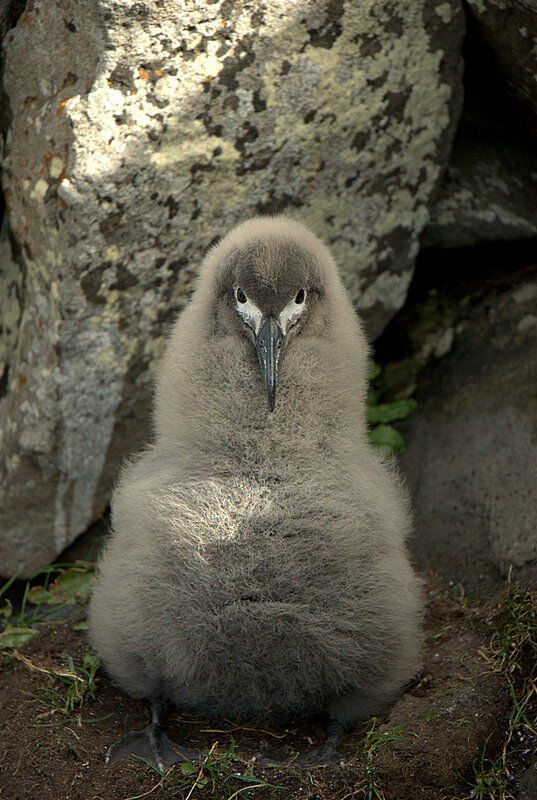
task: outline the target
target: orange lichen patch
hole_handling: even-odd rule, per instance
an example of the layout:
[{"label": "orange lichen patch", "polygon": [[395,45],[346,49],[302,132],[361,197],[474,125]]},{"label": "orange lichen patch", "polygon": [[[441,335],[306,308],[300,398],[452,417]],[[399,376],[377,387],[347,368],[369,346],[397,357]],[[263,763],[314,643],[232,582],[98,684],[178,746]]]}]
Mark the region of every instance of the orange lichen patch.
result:
[{"label": "orange lichen patch", "polygon": [[22,18],[22,22],[27,25],[27,26],[31,31],[32,26],[31,24],[29,12],[27,11],[23,14]]},{"label": "orange lichen patch", "polygon": [[43,176],[48,169],[49,167],[50,162],[54,156],[56,154],[52,151],[49,153],[45,153],[43,156],[43,164],[39,172],[39,175]]},{"label": "orange lichen patch", "polygon": [[36,100],[36,96],[30,96],[26,98],[23,108],[23,110],[27,110]]},{"label": "orange lichen patch", "polygon": [[147,80],[149,79],[149,75],[147,71],[145,69],[141,68],[140,67],[138,71],[140,76],[143,80]]},{"label": "orange lichen patch", "polygon": [[77,76],[69,70],[61,88],[64,89],[75,84],[77,80]]},{"label": "orange lichen patch", "polygon": [[62,170],[62,171],[58,177],[57,181],[54,185],[53,187],[53,191],[56,191],[62,181],[66,178],[67,178],[67,173],[66,175],[65,170]]},{"label": "orange lichen patch", "polygon": [[158,76],[162,76],[163,72],[162,68],[158,68],[156,69],[155,70],[155,74]]},{"label": "orange lichen patch", "polygon": [[26,376],[23,374],[19,373],[18,377],[18,381],[19,387],[20,388],[26,384],[27,382],[27,376]]},{"label": "orange lichen patch", "polygon": [[64,98],[64,99],[60,101],[57,111],[57,115],[60,116],[62,113],[69,98]]}]

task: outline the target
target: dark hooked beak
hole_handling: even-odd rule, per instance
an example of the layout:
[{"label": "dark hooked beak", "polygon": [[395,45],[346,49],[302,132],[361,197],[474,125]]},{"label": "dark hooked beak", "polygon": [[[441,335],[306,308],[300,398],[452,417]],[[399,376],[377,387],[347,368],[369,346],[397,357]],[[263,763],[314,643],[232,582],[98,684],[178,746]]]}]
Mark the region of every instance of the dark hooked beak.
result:
[{"label": "dark hooked beak", "polygon": [[273,317],[268,317],[260,329],[255,338],[255,345],[263,379],[268,395],[268,399],[270,411],[274,411],[275,405],[278,373],[281,360],[285,347],[286,337],[279,325]]}]

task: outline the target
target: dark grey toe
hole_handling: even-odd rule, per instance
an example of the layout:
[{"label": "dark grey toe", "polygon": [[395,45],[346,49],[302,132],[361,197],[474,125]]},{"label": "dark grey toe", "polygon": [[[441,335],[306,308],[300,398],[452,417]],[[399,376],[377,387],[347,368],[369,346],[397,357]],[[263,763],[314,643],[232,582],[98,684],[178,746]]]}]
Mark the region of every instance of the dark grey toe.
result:
[{"label": "dark grey toe", "polygon": [[142,731],[130,732],[115,742],[108,750],[105,758],[105,762],[125,760],[135,756],[156,765],[162,772],[174,764],[186,761],[204,761],[205,755],[200,751],[186,748],[172,742],[166,735],[161,733],[155,737],[148,727]]}]

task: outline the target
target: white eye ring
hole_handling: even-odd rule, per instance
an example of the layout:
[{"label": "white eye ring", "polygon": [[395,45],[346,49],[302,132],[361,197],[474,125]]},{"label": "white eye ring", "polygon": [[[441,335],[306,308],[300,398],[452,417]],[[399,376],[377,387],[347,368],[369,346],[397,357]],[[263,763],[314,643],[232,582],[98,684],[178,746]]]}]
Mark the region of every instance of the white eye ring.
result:
[{"label": "white eye ring", "polygon": [[297,323],[300,317],[305,312],[306,289],[300,289],[293,298],[287,304],[282,310],[278,318],[278,322],[282,330],[285,334]]},{"label": "white eye ring", "polygon": [[235,307],[237,312],[246,325],[247,325],[257,334],[260,330],[263,319],[263,314],[249,298],[241,287],[235,284],[233,287],[233,293],[235,301]]}]

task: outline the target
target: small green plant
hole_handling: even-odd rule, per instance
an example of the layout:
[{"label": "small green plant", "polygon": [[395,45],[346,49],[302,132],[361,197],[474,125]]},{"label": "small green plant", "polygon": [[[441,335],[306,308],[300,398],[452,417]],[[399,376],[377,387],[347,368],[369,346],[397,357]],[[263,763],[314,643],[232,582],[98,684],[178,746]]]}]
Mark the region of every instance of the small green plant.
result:
[{"label": "small green plant", "polygon": [[390,423],[407,418],[415,409],[417,405],[415,399],[401,399],[385,403],[379,403],[383,391],[376,386],[376,381],[380,377],[382,370],[378,364],[371,362],[368,378],[371,384],[367,400],[367,420],[370,426],[369,437],[373,445],[390,452],[399,452],[405,449],[402,436]]},{"label": "small green plant", "polygon": [[359,789],[367,800],[386,800],[380,784],[380,773],[381,769],[377,759],[379,753],[392,742],[406,740],[412,735],[407,732],[401,727],[393,726],[389,729],[382,731],[376,729],[377,720],[373,717],[373,724],[365,736],[362,753],[359,759],[364,770],[364,783]]},{"label": "small green plant", "polygon": [[[7,580],[0,589],[0,601],[4,598],[0,610],[0,651],[5,653],[20,648],[38,631],[41,624],[57,614],[59,610],[66,609],[71,606],[83,606],[88,600],[95,565],[91,562],[77,561],[71,563],[55,564],[38,571],[26,582],[19,610],[15,613],[11,601],[5,595],[16,579],[16,575]],[[41,584],[34,584],[37,579],[43,580]]]},{"label": "small green plant", "polygon": [[39,701],[48,707],[47,711],[38,716],[49,716],[56,713],[60,714],[60,721],[63,721],[83,705],[84,701],[90,698],[94,699],[96,674],[100,666],[100,659],[95,653],[89,652],[84,655],[81,667],[76,668],[72,656],[67,656],[65,669],[38,667],[25,657],[18,653],[18,659],[23,661],[29,668],[46,676],[50,679],[49,684],[41,684],[36,693],[24,692],[32,698]]},{"label": "small green plant", "polygon": [[509,774],[502,758],[491,759],[486,756],[486,745],[479,759],[472,763],[472,779],[462,781],[469,787],[467,792],[456,800],[515,800],[514,796],[508,789]]},{"label": "small green plant", "polygon": [[0,610],[0,652],[10,651],[21,647],[37,632],[39,624],[45,620],[50,613],[43,613],[39,607],[29,610],[28,597],[31,586],[30,581],[26,582],[20,609],[15,614],[10,599],[4,596],[17,578],[16,574],[5,582],[0,591],[0,599],[4,598]]},{"label": "small green plant", "polygon": [[468,593],[463,585],[460,582],[455,584],[451,583],[449,589],[448,593],[451,598],[462,606],[467,608],[473,597],[473,592]]},{"label": "small green plant", "polygon": [[28,598],[30,602],[39,606],[44,605],[64,605],[73,604],[84,605],[88,600],[95,567],[93,562],[78,560],[72,563],[56,564],[39,571],[32,579],[45,574],[44,586],[36,585],[31,587],[28,593]]},{"label": "small green plant", "polygon": [[424,712],[423,717],[426,722],[430,722],[435,719],[436,716],[440,713],[441,713],[440,710],[430,707]]},{"label": "small green plant", "polygon": [[258,788],[266,788],[274,790],[270,797],[276,800],[286,791],[286,787],[270,783],[255,776],[253,765],[249,764],[243,773],[233,772],[231,766],[235,758],[235,744],[233,740],[227,751],[221,754],[215,752],[219,742],[215,742],[204,761],[198,764],[187,761],[173,766],[163,775],[154,764],[140,758],[136,759],[149,767],[161,777],[157,786],[161,786],[173,791],[173,796],[180,797],[184,800],[191,797],[196,789],[205,789],[211,796],[215,796],[222,800],[231,800],[240,796],[247,791]]},{"label": "small green plant", "polygon": [[428,635],[427,639],[432,642],[435,642],[442,638],[451,629],[452,625],[444,625],[435,632]]},{"label": "small green plant", "polygon": [[503,752],[504,765],[506,761],[506,753],[516,731],[523,731],[537,743],[537,727],[533,714],[537,705],[537,593],[517,585],[512,585],[509,579],[507,588],[499,601],[492,621],[494,628],[489,647],[492,663],[495,669],[502,672],[506,678],[511,702],[511,711],[507,738]]},{"label": "small green plant", "polygon": [[534,717],[537,706],[537,593],[517,585],[512,585],[510,578],[506,589],[498,600],[490,620],[493,631],[486,655],[491,669],[502,674],[506,680],[510,699],[510,714],[504,744],[500,757],[488,757],[485,746],[478,762],[474,762],[472,777],[466,776],[464,782],[470,789],[456,800],[515,800],[511,790],[512,778],[510,759],[518,753],[514,744],[515,734],[523,734],[527,749],[529,741],[537,745],[537,728]]},{"label": "small green plant", "polygon": [[37,628],[22,625],[15,622],[10,622],[13,615],[13,608],[10,600],[7,597],[0,608],[0,651],[5,651],[15,649],[21,647],[37,632]]}]

